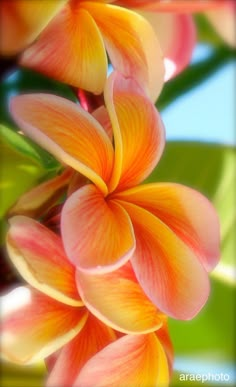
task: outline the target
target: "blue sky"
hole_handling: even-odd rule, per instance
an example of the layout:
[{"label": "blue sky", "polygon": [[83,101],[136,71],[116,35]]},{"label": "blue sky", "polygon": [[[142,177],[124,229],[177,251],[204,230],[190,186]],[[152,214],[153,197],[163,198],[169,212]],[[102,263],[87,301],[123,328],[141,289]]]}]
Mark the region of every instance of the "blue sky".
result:
[{"label": "blue sky", "polygon": [[[162,118],[165,124],[167,136],[167,140],[191,140],[213,142],[228,144],[235,144],[236,140],[236,118],[234,109],[235,99],[235,90],[236,70],[235,63],[229,63],[222,68],[206,81],[183,96],[162,112]],[[193,57],[193,63],[209,54],[209,49],[204,46],[198,46]]]}]

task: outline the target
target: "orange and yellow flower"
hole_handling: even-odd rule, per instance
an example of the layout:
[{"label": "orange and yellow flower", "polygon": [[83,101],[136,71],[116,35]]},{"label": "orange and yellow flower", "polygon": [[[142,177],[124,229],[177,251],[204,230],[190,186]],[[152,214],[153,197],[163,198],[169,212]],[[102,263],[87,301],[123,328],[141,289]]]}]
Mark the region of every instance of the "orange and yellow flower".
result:
[{"label": "orange and yellow flower", "polygon": [[[156,109],[136,82],[131,79],[126,79],[118,73],[113,73],[108,79],[104,94],[106,106],[100,109],[99,121],[77,105],[60,97],[42,94],[17,96],[12,99],[11,110],[13,117],[24,132],[49,151],[63,163],[68,165],[85,176],[90,182],[84,185],[70,195],[63,206],[61,224],[62,237],[66,252],[72,263],[78,268],[81,278],[84,273],[97,274],[109,273],[121,267],[130,260],[136,275],[145,292],[155,305],[166,314],[181,319],[191,319],[206,302],[209,292],[208,272],[217,264],[219,256],[219,228],[217,215],[208,200],[195,190],[178,184],[158,183],[138,185],[148,176],[160,159],[165,143],[163,125]],[[103,128],[103,122],[106,128],[110,125],[113,129],[114,145]]]},{"label": "orange and yellow flower", "polygon": [[146,89],[153,100],[157,98],[162,88],[164,76],[164,68],[163,57],[156,34],[148,22],[136,12],[111,4],[111,1],[95,1],[73,0],[68,1],[52,0],[43,1],[39,0],[11,0],[10,5],[8,0],[1,1],[2,27],[1,52],[6,55],[13,54],[21,50],[28,44],[34,42],[22,54],[20,62],[23,66],[29,67],[73,86],[87,90],[96,94],[102,93],[106,79],[108,65],[107,52],[113,66],[126,76],[134,76],[139,83]]},{"label": "orange and yellow flower", "polygon": [[[103,385],[112,385],[116,382],[123,384],[123,380],[140,380],[142,386],[157,385],[168,385],[169,376],[168,363],[171,370],[173,358],[172,347],[168,333],[166,316],[160,313],[146,296],[138,284],[130,264],[110,274],[98,276],[95,280],[91,277],[86,284],[85,276],[76,276],[75,267],[67,260],[60,237],[36,221],[24,216],[15,216],[10,221],[10,227],[7,237],[7,247],[9,256],[19,272],[30,285],[29,287],[18,287],[2,298],[1,346],[3,357],[9,361],[21,364],[29,364],[49,357],[47,362],[50,370],[47,386],[82,385],[90,385],[92,374]],[[78,292],[77,287],[84,289],[83,301]],[[152,354],[154,362],[148,363]],[[130,363],[127,370],[125,358]]]}]

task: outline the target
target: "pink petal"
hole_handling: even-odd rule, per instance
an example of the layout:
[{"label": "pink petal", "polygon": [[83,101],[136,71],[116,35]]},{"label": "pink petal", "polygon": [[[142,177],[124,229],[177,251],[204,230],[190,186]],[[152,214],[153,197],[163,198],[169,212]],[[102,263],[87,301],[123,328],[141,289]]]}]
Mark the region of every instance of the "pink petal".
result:
[{"label": "pink petal", "polygon": [[124,200],[133,203],[146,209],[152,213],[169,227],[188,247],[192,249],[197,258],[201,261],[207,271],[211,270],[215,267],[219,260],[220,252],[220,233],[219,220],[216,212],[209,200],[197,191],[179,184],[167,183],[157,183],[144,185],[122,193],[118,196]]},{"label": "pink petal", "polygon": [[119,190],[136,185],[149,175],[159,160],[161,156],[164,146],[164,128],[160,117],[155,107],[135,81],[131,78],[127,79],[117,72],[114,72],[109,78],[104,92],[106,105],[109,113],[113,128],[115,145],[115,162],[109,188],[110,192],[115,189]]},{"label": "pink petal", "polygon": [[98,352],[113,341],[115,340],[115,335],[113,331],[90,314],[85,325],[76,337],[61,350],[59,355],[52,367],[46,385],[47,387],[64,386],[72,386],[81,369],[88,360]]},{"label": "pink petal", "polygon": [[84,303],[91,312],[107,325],[119,331],[126,333],[145,333],[157,330],[162,324],[164,320],[164,316],[151,302],[144,293],[137,281],[131,266],[128,262],[127,264],[109,274],[101,275],[94,275],[82,273],[77,269],[77,283],[78,289]]},{"label": "pink petal", "polygon": [[174,232],[161,221],[149,212],[135,205],[123,202],[122,204],[131,217],[135,231],[136,241],[136,249],[131,261],[137,278],[147,295],[158,308],[166,314],[172,317],[185,320],[193,318],[206,303],[209,293],[209,282],[207,273],[192,251],[176,236]]},{"label": "pink petal", "polygon": [[107,193],[106,181],[108,181],[110,177],[113,164],[113,148],[111,142],[104,130],[95,119],[76,104],[63,98],[54,95],[42,94],[30,94],[13,97],[11,101],[11,112],[14,119],[22,130],[37,143],[50,152],[62,162],[70,166],[78,171],[98,185],[103,192]]},{"label": "pink petal", "polygon": [[62,211],[61,223],[63,240],[66,252],[72,263],[82,270],[94,273],[102,273],[109,272],[118,268],[128,261],[134,250],[135,246],[135,241],[131,222],[126,212],[118,205],[109,200],[105,200],[101,192],[94,186],[90,184],[85,186],[72,194],[66,201]]},{"label": "pink petal", "polygon": [[41,224],[32,219],[22,216],[17,216],[10,219],[10,228],[7,235],[7,247],[10,259],[24,279],[30,284],[44,293],[64,303],[71,305],[82,305],[75,283],[75,272],[74,268],[70,263],[65,255],[61,240],[58,236]]},{"label": "pink petal", "polygon": [[3,356],[9,361],[21,364],[28,364],[43,359],[56,351],[76,336],[83,326],[87,318],[87,311],[83,308],[75,308],[58,302],[30,288],[21,287],[16,289],[2,298],[1,303],[2,314],[1,333],[1,348]]},{"label": "pink petal", "polygon": [[94,381],[96,381],[96,385],[106,387],[129,386],[158,386],[167,387],[169,384],[169,379],[167,361],[164,351],[160,343],[154,333],[143,335],[127,335],[106,347],[88,361],[82,369],[73,386],[94,387]]}]

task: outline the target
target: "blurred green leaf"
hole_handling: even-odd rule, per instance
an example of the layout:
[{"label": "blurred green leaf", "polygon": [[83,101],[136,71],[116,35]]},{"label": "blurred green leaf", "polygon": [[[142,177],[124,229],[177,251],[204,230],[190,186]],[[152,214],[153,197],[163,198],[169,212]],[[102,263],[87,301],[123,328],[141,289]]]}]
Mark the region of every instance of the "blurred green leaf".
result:
[{"label": "blurred green leaf", "polygon": [[25,366],[19,366],[12,364],[4,362],[1,367],[0,385],[4,387],[41,387],[45,385],[46,371],[44,364],[40,364]]},{"label": "blurred green leaf", "polygon": [[[42,178],[46,178],[50,172],[56,173],[60,166],[57,162],[55,163],[54,159],[45,161],[28,142],[26,138],[18,133],[12,131],[6,127],[0,125],[0,145],[1,159],[0,182],[1,193],[0,202],[0,219],[4,216],[8,209],[12,206],[19,196],[40,182]],[[5,227],[3,222],[1,222],[1,229]]]},{"label": "blurred green leaf", "polygon": [[17,68],[9,74],[6,74],[0,85],[0,94],[1,104],[0,109],[1,121],[2,123],[18,130],[17,126],[11,117],[9,111],[9,104],[10,98],[15,95],[27,93],[32,93],[36,92],[45,93],[55,94],[76,102],[78,101],[75,94],[69,86],[54,80],[36,72],[32,70],[21,68]]}]

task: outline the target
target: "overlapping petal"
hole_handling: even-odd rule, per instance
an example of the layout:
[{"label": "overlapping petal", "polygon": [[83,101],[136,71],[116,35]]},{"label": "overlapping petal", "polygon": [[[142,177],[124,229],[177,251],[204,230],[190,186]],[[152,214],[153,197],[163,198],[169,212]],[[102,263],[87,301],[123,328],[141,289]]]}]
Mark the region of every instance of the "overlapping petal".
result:
[{"label": "overlapping petal", "polygon": [[169,13],[143,12],[142,10],[141,15],[147,19],[155,31],[165,58],[165,81],[179,74],[190,63],[196,43],[196,30],[194,20],[190,14]]},{"label": "overlapping petal", "polygon": [[159,341],[154,333],[143,335],[128,335],[121,338],[107,346],[87,362],[76,380],[73,386],[93,387],[96,380],[96,385],[106,387],[127,386],[158,386],[167,387],[169,382],[168,367],[165,353]]},{"label": "overlapping petal", "polygon": [[[56,351],[76,336],[86,322],[87,316],[87,312],[85,308],[76,308],[63,304],[32,289],[22,287],[14,290],[14,309],[9,308],[11,301],[12,294],[10,293],[2,298],[1,303],[2,316],[1,329],[1,348],[3,356],[9,361],[21,364],[28,364],[43,359]],[[18,301],[16,304],[17,294],[18,290]]]},{"label": "overlapping petal", "polygon": [[111,142],[104,130],[96,120],[89,114],[75,104],[63,98],[57,96],[44,94],[31,94],[14,97],[11,101],[11,112],[15,120],[24,132],[35,141],[50,152],[61,161],[77,170],[91,180],[105,193],[107,193],[106,183],[110,177],[113,164],[113,150]]},{"label": "overlapping petal", "polygon": [[103,273],[111,271],[123,265],[131,256],[135,248],[135,239],[131,222],[125,210],[119,205],[108,200],[106,201],[102,193],[93,185],[89,184],[81,188],[70,196],[65,203],[62,212],[61,225],[63,242],[68,256],[71,262],[83,270],[95,273]]},{"label": "overlapping petal", "polygon": [[1,55],[15,55],[23,49],[34,40],[43,29],[49,22],[60,10],[68,0],[46,0],[42,1],[38,0],[1,0],[0,5],[1,22],[0,37],[1,35],[0,44],[0,51]]},{"label": "overlapping petal", "polygon": [[49,180],[38,185],[29,191],[22,195],[8,213],[9,216],[19,215],[18,214],[32,217],[37,218],[41,216],[45,211],[49,209],[51,205],[55,203],[61,196],[66,189],[72,176],[73,172],[69,167],[59,175]]},{"label": "overlapping petal", "polygon": [[83,304],[78,294],[75,282],[75,270],[66,257],[64,251],[60,238],[40,223],[24,216],[17,216],[10,219],[10,228],[7,235],[7,247],[10,259],[24,279],[30,284],[39,290],[55,299],[69,305],[79,306]]},{"label": "overlapping petal", "polygon": [[207,273],[200,262],[196,258],[194,252],[183,243],[169,227],[149,212],[133,204],[122,202],[123,206],[129,214],[132,220],[135,232],[136,240],[136,249],[134,254],[131,259],[134,270],[139,282],[148,296],[159,309],[170,316],[179,319],[189,319],[194,317],[204,305],[207,300],[209,293],[209,282]]},{"label": "overlapping petal", "polygon": [[112,329],[108,327],[91,315],[89,315],[85,325],[76,337],[61,350],[59,355],[50,371],[50,374],[46,384],[47,387],[64,386],[73,386],[76,379],[81,369],[88,360],[107,345],[114,341],[116,337]]},{"label": "overlapping petal", "polygon": [[152,303],[147,297],[138,283],[130,264],[128,263],[121,268],[108,274],[102,275],[86,275],[77,269],[77,284],[80,295],[84,303],[90,311],[106,324],[124,333],[145,333],[154,331],[161,327],[165,317]]},{"label": "overlapping petal", "polygon": [[154,106],[134,80],[130,78],[126,79],[116,71],[109,77],[104,94],[106,104],[112,124],[115,143],[115,162],[109,188],[110,192],[116,188],[120,190],[137,184],[147,177],[155,166],[161,156],[164,146],[164,128],[159,114]]},{"label": "overlapping petal", "polygon": [[183,185],[171,183],[155,183],[136,187],[125,192],[119,193],[119,197],[128,202],[133,203],[144,208],[152,213],[163,222],[188,246],[192,249],[196,256],[202,263],[206,270],[210,271],[215,267],[219,260],[220,251],[219,250],[220,237],[219,232],[219,220],[216,211],[206,197],[194,190]]},{"label": "overlapping petal", "polygon": [[98,26],[103,36],[106,48],[114,68],[119,71],[125,76],[134,77],[139,83],[149,94],[152,100],[156,100],[162,88],[164,79],[164,66],[163,59],[158,40],[152,28],[146,20],[136,13],[129,10],[114,6],[113,4],[102,4],[98,2],[90,1],[84,1],[81,6],[88,11],[94,19]]},{"label": "overlapping petal", "polygon": [[25,51],[21,59],[21,64],[27,66],[73,86],[83,88],[96,94],[100,94],[103,90],[107,72],[107,59],[102,37],[98,28],[92,17],[87,11],[80,7],[80,1],[78,1],[76,6],[75,2],[66,4],[61,12],[56,16],[42,33],[36,43],[34,44]]}]

